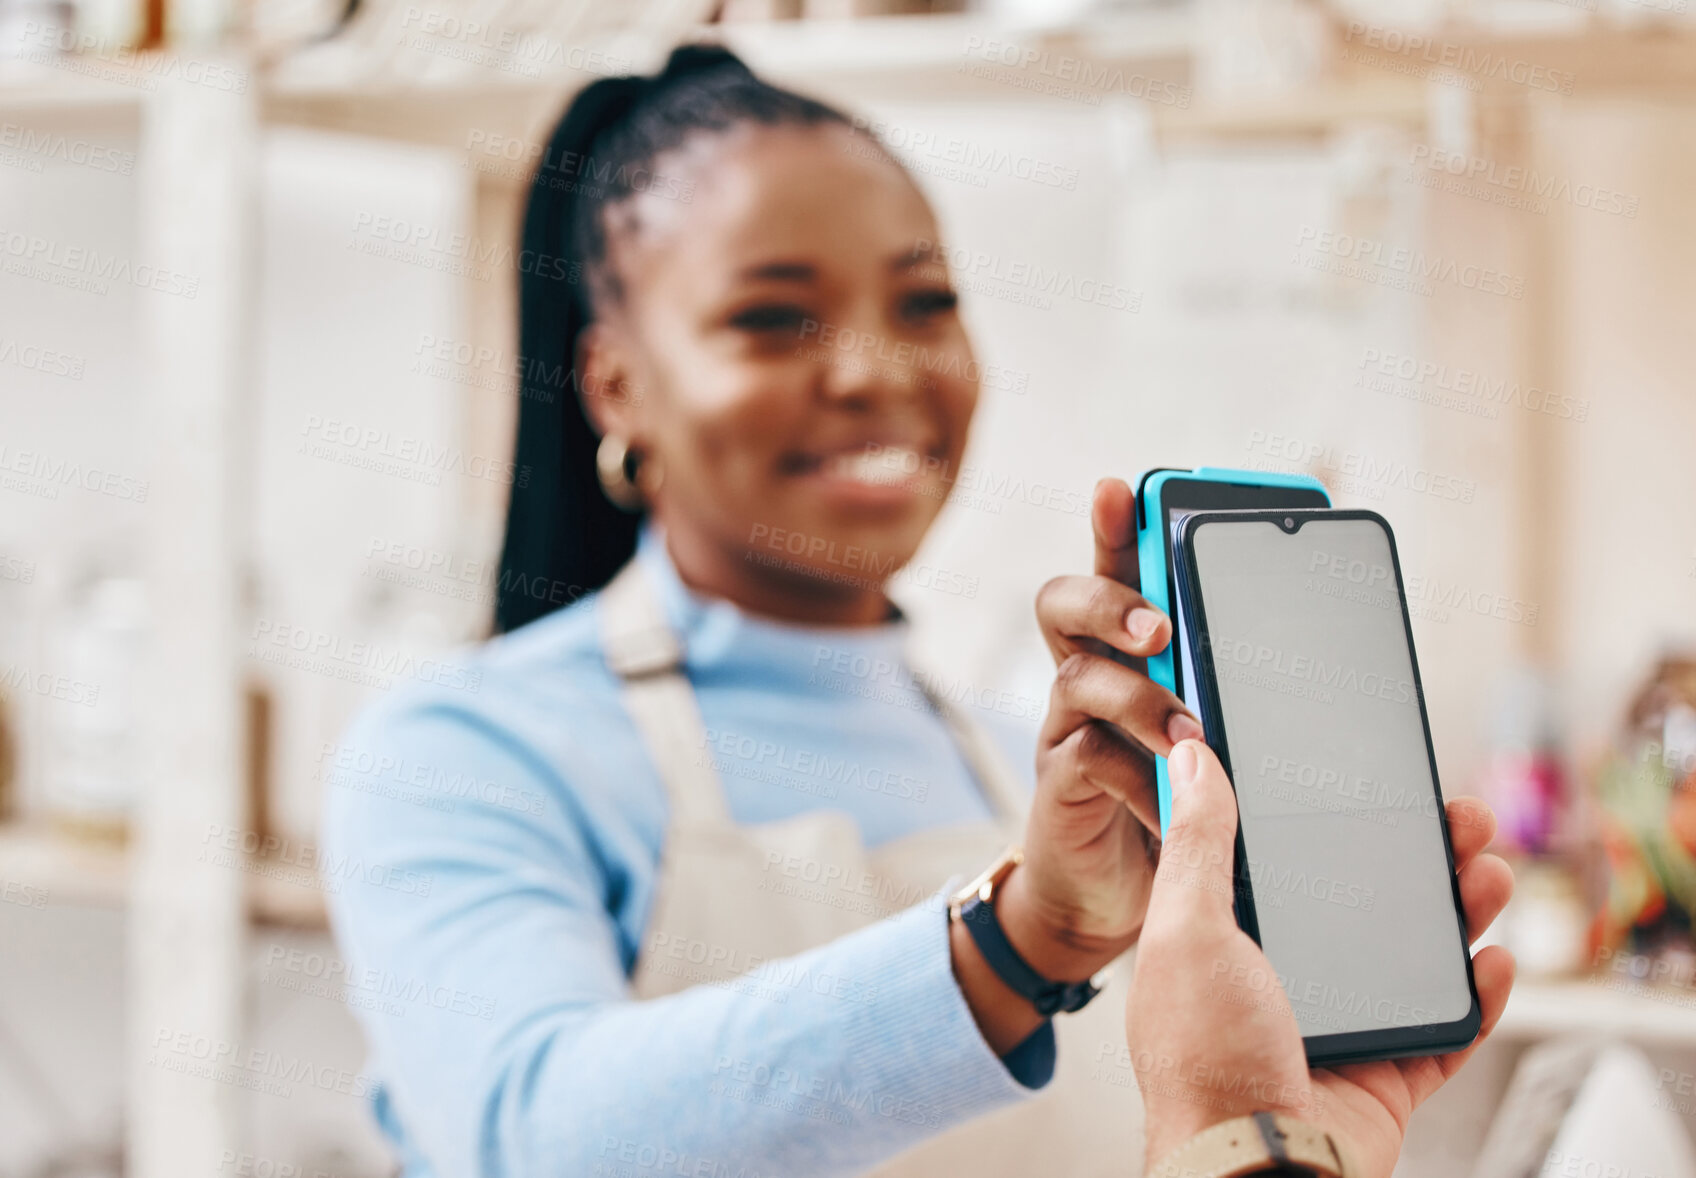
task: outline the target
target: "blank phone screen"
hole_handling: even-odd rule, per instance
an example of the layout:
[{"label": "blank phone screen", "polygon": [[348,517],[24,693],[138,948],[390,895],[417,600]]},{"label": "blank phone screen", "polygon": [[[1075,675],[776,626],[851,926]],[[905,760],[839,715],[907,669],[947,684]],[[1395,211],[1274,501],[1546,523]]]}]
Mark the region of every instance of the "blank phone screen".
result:
[{"label": "blank phone screen", "polygon": [[1203,521],[1193,531],[1194,575],[1205,619],[1204,652],[1212,668],[1238,802],[1248,878],[1263,947],[1306,1037],[1450,1023],[1467,1017],[1471,1004],[1464,939],[1457,919],[1436,784],[1390,538],[1375,519],[1309,519],[1293,534],[1267,520]]}]

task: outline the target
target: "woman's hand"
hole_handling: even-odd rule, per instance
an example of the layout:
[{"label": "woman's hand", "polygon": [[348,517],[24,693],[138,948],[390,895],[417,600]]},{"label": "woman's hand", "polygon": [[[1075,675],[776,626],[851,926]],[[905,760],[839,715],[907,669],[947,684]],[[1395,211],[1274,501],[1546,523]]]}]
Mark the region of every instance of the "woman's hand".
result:
[{"label": "woman's hand", "polygon": [[[1203,736],[1201,725],[1173,694],[1145,677],[1142,660],[1164,649],[1172,636],[1171,622],[1140,595],[1133,492],[1119,479],[1105,479],[1096,486],[1092,514],[1095,543],[1094,575],[1062,575],[1043,585],[1035,605],[1041,629],[1058,668],[1037,752],[1037,787],[1025,834],[1025,859],[997,893],[996,911],[1009,941],[1033,968],[1052,981],[1088,979],[1135,942],[1147,906],[1160,830],[1152,755],[1168,753],[1177,740]],[[1030,1005],[999,984],[958,924],[952,937],[956,972],[985,1036],[999,1052],[1017,1043],[1041,1021]]]},{"label": "woman's hand", "polygon": [[1172,622],[1140,595],[1133,494],[1122,480],[1108,478],[1096,486],[1092,515],[1095,544],[1094,576],[1060,576],[1046,583],[1037,597],[1037,616],[1058,668],[1037,752],[1038,784],[1026,832],[1025,864],[1008,879],[1009,900],[1028,905],[1035,923],[1059,942],[1051,956],[1059,977],[1087,976],[1133,943],[1141,926],[1152,879],[1159,828],[1153,756],[1167,754],[1177,740],[1202,737],[1202,726],[1171,692],[1147,679],[1144,659],[1163,650],[1172,638]]},{"label": "woman's hand", "polygon": [[[1456,1072],[1495,1025],[1505,1005],[1514,973],[1512,957],[1501,947],[1484,948],[1474,958],[1474,976],[1482,1008],[1482,1029],[1471,1047],[1446,1055],[1309,1070],[1295,1017],[1264,953],[1236,924],[1233,912],[1233,856],[1237,817],[1235,795],[1215,755],[1199,741],[1183,745],[1169,761],[1174,810],[1139,949],[1127,1014],[1129,1051],[1145,1103],[1147,1163],[1154,1165],[1190,1137],[1213,1124],[1259,1110],[1282,1112],[1325,1129],[1365,1178],[1387,1178],[1393,1170],[1411,1112]],[[1495,819],[1488,807],[1475,799],[1456,799],[1446,807],[1469,936],[1474,941],[1503,909],[1512,892],[1512,872],[1502,859],[1482,852],[1494,835]]]}]

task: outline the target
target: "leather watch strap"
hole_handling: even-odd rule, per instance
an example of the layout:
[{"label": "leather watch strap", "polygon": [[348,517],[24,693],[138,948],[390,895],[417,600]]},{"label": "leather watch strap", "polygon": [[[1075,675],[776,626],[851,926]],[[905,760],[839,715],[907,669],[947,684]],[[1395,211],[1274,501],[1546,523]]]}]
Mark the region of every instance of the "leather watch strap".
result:
[{"label": "leather watch strap", "polygon": [[967,928],[985,961],[1006,986],[1031,1003],[1039,1015],[1048,1018],[1058,1013],[1074,1013],[1084,1007],[1102,991],[1094,978],[1070,982],[1058,982],[1047,979],[1028,964],[1007,938],[1000,924],[992,898],[987,900],[973,896],[959,908],[959,919]]},{"label": "leather watch strap", "polygon": [[1329,1178],[1353,1178],[1330,1135],[1310,1124],[1264,1111],[1216,1124],[1188,1140],[1151,1169],[1146,1178],[1239,1178],[1253,1174],[1282,1173]]},{"label": "leather watch strap", "polygon": [[1043,1018],[1079,1011],[1100,993],[1112,968],[1106,968],[1087,980],[1067,982],[1050,981],[1030,966],[1006,937],[993,904],[997,891],[1010,872],[1024,861],[1021,848],[1009,847],[992,865],[950,899],[950,920],[960,920],[977,946],[986,964],[1010,990],[1026,999]]}]

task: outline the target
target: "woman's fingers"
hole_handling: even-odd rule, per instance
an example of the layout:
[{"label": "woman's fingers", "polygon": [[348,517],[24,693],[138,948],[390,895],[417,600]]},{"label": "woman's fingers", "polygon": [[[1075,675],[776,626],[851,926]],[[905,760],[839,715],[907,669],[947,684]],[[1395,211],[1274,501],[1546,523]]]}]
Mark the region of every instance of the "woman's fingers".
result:
[{"label": "woman's fingers", "polygon": [[1171,637],[1171,623],[1164,614],[1150,605],[1136,589],[1105,576],[1066,575],[1050,579],[1038,592],[1035,609],[1044,638],[1057,662],[1084,646],[1090,638],[1134,657],[1146,657],[1165,649]]},{"label": "woman's fingers", "polygon": [[1497,828],[1495,815],[1489,806],[1480,799],[1468,797],[1450,799],[1445,807],[1457,872],[1463,870],[1474,857],[1492,842]]},{"label": "woman's fingers", "polygon": [[1058,745],[1043,755],[1054,760],[1062,771],[1064,780],[1081,782],[1087,787],[1107,793],[1125,805],[1142,825],[1157,836],[1159,831],[1159,814],[1152,762],[1147,752],[1129,741],[1114,726],[1098,721],[1088,721],[1077,728]]},{"label": "woman's fingers", "polygon": [[1467,925],[1468,942],[1474,942],[1489,927],[1511,899],[1514,888],[1513,873],[1506,861],[1496,855],[1485,853],[1479,855],[1459,873],[1459,888]]},{"label": "woman's fingers", "polygon": [[1095,542],[1095,573],[1132,586],[1141,583],[1135,523],[1135,502],[1133,493],[1126,483],[1116,478],[1105,478],[1098,482],[1094,491],[1091,516]]},{"label": "woman's fingers", "polygon": [[1203,738],[1202,725],[1172,693],[1138,673],[1101,656],[1077,652],[1066,657],[1057,671],[1042,735],[1042,748],[1058,746],[1076,729],[1094,720],[1106,721],[1154,754],[1165,756],[1178,740]]}]

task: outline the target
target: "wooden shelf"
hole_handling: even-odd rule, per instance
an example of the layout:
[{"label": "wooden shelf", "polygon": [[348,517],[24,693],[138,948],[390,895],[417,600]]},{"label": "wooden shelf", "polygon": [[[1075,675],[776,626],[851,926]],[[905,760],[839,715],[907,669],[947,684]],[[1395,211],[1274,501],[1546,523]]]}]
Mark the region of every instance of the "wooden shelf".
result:
[{"label": "wooden shelf", "polygon": [[[1676,96],[1685,101],[1696,94],[1696,31],[1686,22],[1646,13],[1643,20],[1623,21],[1606,15],[1572,13],[1565,19],[1529,27],[1505,22],[1485,25],[1476,21],[1404,31],[1430,35],[1434,56],[1451,53],[1456,61],[1485,63],[1522,62],[1536,66],[1545,78],[1571,75],[1573,97],[1589,99],[1635,95]],[[1394,75],[1409,65],[1424,66],[1427,60],[1358,43],[1351,45],[1351,60],[1336,62],[1341,78]],[[1525,95],[1541,92],[1497,74],[1459,66],[1442,71],[1447,75],[1475,78],[1481,93]],[[1477,51],[1469,58],[1459,52],[1465,48]],[[1344,25],[1335,34],[1342,38]]]},{"label": "wooden shelf", "polygon": [[[0,115],[7,119],[41,123],[107,126],[129,130],[139,125],[141,110],[148,95],[138,72],[132,69],[113,72],[137,84],[128,85],[80,73],[73,69],[34,66],[27,71],[0,69]],[[13,63],[0,62],[0,68]]]},{"label": "wooden shelf", "polygon": [[1592,1033],[1656,1045],[1696,1047],[1696,990],[1658,987],[1622,986],[1612,977],[1600,975],[1594,978],[1554,982],[1534,982],[1517,984],[1495,1034],[1506,1038],[1533,1039],[1578,1032]]},{"label": "wooden shelf", "polygon": [[[767,75],[795,84],[831,91],[847,88],[888,100],[923,98],[999,99],[1021,103],[1060,102],[1085,63],[1099,76],[1118,71],[1186,81],[1201,38],[1196,14],[1188,7],[1140,8],[1061,24],[1017,24],[983,14],[904,16],[832,21],[751,22],[718,26],[702,35],[717,37]],[[1041,87],[1019,88],[997,79],[997,70],[977,71],[966,67],[997,64],[997,52],[1016,58],[1017,53],[1035,53],[1054,74],[1054,94]],[[1021,68],[1006,65],[1000,72],[1016,76]]]},{"label": "wooden shelf", "polygon": [[[833,21],[746,22],[697,28],[687,35],[723,41],[771,77],[828,93],[876,94],[885,99],[1061,101],[1039,89],[1019,89],[968,68],[987,45],[1008,45],[1083,62],[1099,70],[1119,68],[1186,83],[1204,46],[1198,18],[1187,7],[1157,7],[1107,14],[1058,25],[1018,24],[981,14],[920,15]],[[599,74],[561,68],[533,78],[475,66],[405,74],[341,45],[326,44],[256,69],[255,81],[267,119],[406,139],[462,144],[465,126],[521,132],[557,109],[570,91]],[[1457,44],[1523,57],[1580,74],[1588,92],[1621,91],[1654,84],[1696,88],[1696,33],[1664,21],[1624,23],[1560,9],[1532,25],[1501,19],[1432,26],[1419,32]],[[1298,94],[1241,107],[1199,101],[1189,110],[1157,108],[1156,113],[1175,133],[1216,131],[1232,134],[1324,127],[1337,121],[1337,102],[1362,117],[1410,118],[1422,86],[1373,66],[1397,64],[1394,56],[1364,49],[1331,80],[1336,92],[1305,87]],[[120,62],[71,56],[58,63],[0,63],[0,113],[39,116],[57,113],[132,119],[148,95],[157,53]],[[656,64],[623,54],[634,70]]]},{"label": "wooden shelf", "polygon": [[[16,884],[46,892],[46,905],[62,904],[122,908],[130,902],[130,852],[122,844],[74,837],[43,824],[0,824],[0,885]],[[246,886],[250,921],[256,924],[321,929],[328,925],[324,891],[302,878],[306,869],[251,860],[239,879],[232,870],[231,886]]]},{"label": "wooden shelf", "polygon": [[[1126,12],[1059,26],[1016,25],[978,14],[887,17],[837,21],[752,22],[682,30],[684,39],[721,40],[774,79],[847,100],[871,93],[884,100],[937,99],[1018,103],[1063,101],[1038,89],[1022,89],[989,71],[968,70],[986,45],[1014,45],[1107,72],[1114,68],[1187,85],[1198,36],[1194,15],[1184,8],[1160,8]],[[407,72],[345,45],[325,44],[255,69],[254,83],[265,121],[464,148],[468,131],[517,136],[532,135],[553,119],[573,90],[601,74],[590,70],[552,70],[534,78],[475,66]],[[156,55],[142,55],[128,66],[74,56],[17,70],[0,69],[0,112],[37,119],[71,116],[134,121],[150,92],[147,85]],[[634,70],[651,69],[664,45],[653,45],[647,61],[635,52],[617,55]]]},{"label": "wooden shelf", "polygon": [[67,903],[115,907],[127,904],[129,880],[129,854],[120,844],[76,839],[45,826],[8,824],[0,827],[0,881],[38,889],[47,892],[47,904]]},{"label": "wooden shelf", "polygon": [[1287,95],[1200,105],[1187,109],[1164,107],[1154,109],[1154,131],[1162,144],[1204,141],[1322,140],[1352,124],[1394,125],[1417,131],[1429,118],[1429,105],[1423,91],[1415,87],[1374,78],[1362,78],[1346,84],[1329,81],[1306,86]]},{"label": "wooden shelf", "polygon": [[329,928],[325,891],[299,879],[305,870],[297,867],[281,871],[273,870],[274,865],[257,862],[249,880],[249,914],[251,922],[259,925],[321,930]]}]

